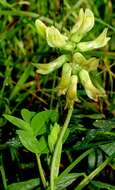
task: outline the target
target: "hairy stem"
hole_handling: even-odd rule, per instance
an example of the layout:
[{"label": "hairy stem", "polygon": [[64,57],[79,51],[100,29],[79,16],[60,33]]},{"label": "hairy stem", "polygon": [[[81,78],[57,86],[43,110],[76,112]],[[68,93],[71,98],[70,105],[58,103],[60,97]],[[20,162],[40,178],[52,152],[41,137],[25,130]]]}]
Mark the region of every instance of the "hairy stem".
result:
[{"label": "hairy stem", "polygon": [[[62,140],[63,138],[69,123],[72,115],[73,107],[69,109],[67,116],[61,131],[60,134],[59,138],[58,138],[56,146],[54,152],[51,165],[51,169],[50,180],[50,186],[51,190],[55,190],[54,183],[55,177],[55,167],[58,167],[56,170],[58,170],[59,166],[60,162],[59,164],[59,161],[57,166],[57,158],[60,156],[58,155],[60,151],[60,147],[62,147]],[[60,158],[61,160],[61,155]]]}]

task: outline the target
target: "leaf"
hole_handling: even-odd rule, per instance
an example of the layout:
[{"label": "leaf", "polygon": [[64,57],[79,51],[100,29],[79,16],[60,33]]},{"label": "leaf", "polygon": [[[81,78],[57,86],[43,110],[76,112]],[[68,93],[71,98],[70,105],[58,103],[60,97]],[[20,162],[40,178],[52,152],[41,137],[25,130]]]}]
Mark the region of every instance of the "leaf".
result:
[{"label": "leaf", "polygon": [[39,148],[41,153],[43,154],[48,153],[49,150],[48,147],[47,143],[43,135],[39,140],[38,143],[39,141]]},{"label": "leaf", "polygon": [[95,151],[92,151],[88,156],[88,161],[89,169],[92,170],[95,168],[96,160],[96,155]]},{"label": "leaf", "polygon": [[36,179],[31,179],[23,182],[13,183],[9,185],[8,186],[8,190],[31,190],[37,186],[40,185],[40,179],[38,178],[34,178]]},{"label": "leaf", "polygon": [[19,130],[17,132],[19,136],[21,142],[25,148],[34,153],[38,153],[39,154],[43,153],[47,153],[48,149],[47,147],[47,143],[45,141],[44,137],[41,137],[39,141],[37,139],[33,134],[32,130],[25,131]]},{"label": "leaf", "polygon": [[72,162],[59,176],[58,179],[60,178],[60,179],[64,177],[65,176],[67,176],[74,167],[80,163],[78,162],[81,162],[85,157],[89,155],[89,153],[91,153],[93,149],[91,149],[87,150],[87,151],[83,153]]},{"label": "leaf", "polygon": [[102,189],[113,190],[115,190],[115,186],[105,183],[98,181],[91,181],[91,184],[95,187],[100,189],[98,190]]},{"label": "leaf", "polygon": [[30,64],[28,64],[24,72],[23,73],[20,77],[20,78],[15,86],[11,92],[9,99],[12,100],[13,100],[23,87],[25,82],[26,82],[30,75],[32,69],[32,65]]},{"label": "leaf", "polygon": [[58,189],[62,190],[67,187],[71,184],[79,177],[84,176],[84,173],[72,173],[68,174],[58,181],[57,179],[56,189],[58,190]]},{"label": "leaf", "polygon": [[30,123],[31,120],[36,113],[37,112],[32,112],[27,109],[22,109],[21,112],[22,117],[26,122]]},{"label": "leaf", "polygon": [[110,143],[98,146],[106,153],[106,154],[110,156],[114,153],[115,153],[115,142],[111,142],[113,143]]},{"label": "leaf", "polygon": [[31,127],[30,126],[27,122],[26,122],[21,119],[18,118],[10,115],[4,114],[4,117],[10,122],[14,125],[20,128],[21,129],[26,130]]},{"label": "leaf", "polygon": [[115,121],[107,120],[96,120],[93,124],[94,126],[98,128],[102,128],[106,130],[107,131],[112,131],[110,130],[115,128]]},{"label": "leaf", "polygon": [[67,187],[74,182],[78,177],[84,176],[84,173],[69,173],[71,174],[67,174],[60,179],[61,178],[58,179],[57,177],[56,184],[56,190],[65,190],[63,189]]},{"label": "leaf", "polygon": [[48,144],[51,152],[53,152],[54,148],[55,145],[58,138],[58,137],[60,130],[60,126],[56,123],[55,122],[54,126],[53,126],[51,131],[48,137]]},{"label": "leaf", "polygon": [[48,126],[46,125],[50,119],[53,123],[54,122],[57,120],[57,116],[58,116],[57,112],[53,110],[46,110],[48,111],[43,111],[36,114],[33,118],[31,122],[31,126],[35,135],[37,136],[38,135],[44,134],[46,132],[47,128],[46,127]]}]

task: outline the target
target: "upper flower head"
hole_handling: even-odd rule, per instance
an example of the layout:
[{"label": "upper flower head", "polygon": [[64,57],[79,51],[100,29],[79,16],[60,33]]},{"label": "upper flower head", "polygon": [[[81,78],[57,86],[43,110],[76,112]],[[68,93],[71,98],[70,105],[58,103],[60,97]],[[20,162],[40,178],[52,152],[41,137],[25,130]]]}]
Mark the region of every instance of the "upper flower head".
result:
[{"label": "upper flower head", "polygon": [[[95,39],[91,41],[85,42],[80,42],[80,41],[85,35],[88,32],[93,28],[94,24],[94,16],[93,12],[89,9],[86,9],[84,12],[83,9],[80,9],[79,15],[76,23],[73,27],[68,36],[61,34],[59,30],[53,26],[48,27],[42,22],[38,19],[36,20],[35,24],[39,35],[46,39],[47,42],[50,47],[59,48],[65,51],[65,54],[59,57],[53,61],[49,63],[41,64],[32,64],[37,68],[37,72],[41,74],[46,74],[50,73],[59,68],[63,66],[61,78],[59,83],[57,87],[58,95],[66,94],[66,107],[70,108],[74,103],[77,99],[78,102],[77,93],[77,87],[78,79],[82,84],[89,98],[93,99],[94,101],[98,101],[98,98],[103,95],[105,95],[104,91],[100,86],[95,83],[96,87],[95,86],[92,82],[90,78],[90,71],[93,71],[97,69],[99,61],[96,57],[92,57],[88,59],[87,60],[81,52],[83,52],[103,47],[106,45],[110,38],[108,37],[107,36],[107,28],[105,28],[101,34]],[[76,46],[77,48],[77,53],[76,50]]]}]

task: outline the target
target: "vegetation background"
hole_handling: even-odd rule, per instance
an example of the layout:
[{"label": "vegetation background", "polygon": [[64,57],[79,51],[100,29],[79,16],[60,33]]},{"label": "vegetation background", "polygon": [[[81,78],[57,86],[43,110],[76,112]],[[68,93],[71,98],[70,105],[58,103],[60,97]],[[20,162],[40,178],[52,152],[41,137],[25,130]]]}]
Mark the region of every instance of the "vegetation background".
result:
[{"label": "vegetation background", "polygon": [[[114,85],[115,73],[114,74],[115,61],[115,2],[111,0],[28,0],[0,0],[0,181],[0,190],[6,189],[6,182],[8,185],[17,182],[17,189],[23,190],[33,189],[42,190],[43,188],[39,180],[39,184],[34,182],[29,188],[25,186],[25,189],[18,186],[18,182],[24,181],[39,177],[36,160],[33,154],[27,151],[21,144],[17,136],[15,128],[2,116],[5,113],[20,117],[20,110],[23,108],[38,112],[48,109],[52,109],[56,107],[58,100],[59,112],[59,120],[60,124],[63,123],[66,114],[66,110],[64,111],[65,100],[63,97],[58,98],[55,93],[55,88],[60,75],[60,70],[46,76],[42,76],[36,73],[34,68],[31,63],[34,62],[46,63],[54,59],[58,56],[58,53],[47,45],[45,41],[38,36],[35,26],[35,19],[38,18],[49,25],[54,25],[63,32],[70,28],[76,21],[76,17],[81,7],[85,9],[87,7],[93,11],[95,16],[95,27],[84,39],[88,40],[98,35],[106,26],[108,29],[108,35],[111,39],[106,47],[100,50],[96,50],[88,53],[88,55],[99,57],[100,61],[98,72],[97,79],[106,91],[107,96],[107,100],[102,100],[98,103],[89,100],[86,96],[81,86],[78,86],[78,93],[81,98],[81,104],[75,104],[74,110],[69,127],[70,131],[69,136],[66,141],[63,148],[62,160],[60,170],[63,170],[81,154],[90,148],[94,148],[92,153],[87,156],[75,169],[78,172],[84,172],[88,175],[101,164],[106,158],[111,156],[115,151],[115,96]],[[93,190],[104,189],[115,189],[115,159],[113,159],[104,170],[97,175],[95,179],[98,183],[92,180],[92,181],[85,189]],[[49,169],[47,163],[47,158],[43,154],[42,159],[43,165],[47,178],[49,175]],[[77,182],[66,189],[74,189],[79,180]],[[13,188],[9,186],[9,190],[13,190]],[[26,183],[30,184],[30,181]]]}]

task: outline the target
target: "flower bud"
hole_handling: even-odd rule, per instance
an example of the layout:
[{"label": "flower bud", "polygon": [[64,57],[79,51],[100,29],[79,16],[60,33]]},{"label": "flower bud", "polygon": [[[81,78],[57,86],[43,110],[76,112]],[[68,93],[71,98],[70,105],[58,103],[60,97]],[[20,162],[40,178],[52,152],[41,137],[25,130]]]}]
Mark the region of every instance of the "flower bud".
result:
[{"label": "flower bud", "polygon": [[84,35],[92,29],[94,25],[94,16],[93,12],[89,9],[86,9],[84,14],[83,9],[81,9],[79,13],[78,22],[76,23],[71,31],[72,34],[71,39],[73,41],[77,43],[78,42],[82,39]]},{"label": "flower bud", "polygon": [[78,65],[82,68],[88,71],[96,70],[99,62],[99,60],[94,57],[91,58],[87,60],[81,53],[78,52],[74,54],[73,57],[73,63],[74,63]]},{"label": "flower bud", "polygon": [[104,47],[110,39],[110,37],[106,37],[107,33],[107,29],[106,27],[103,31],[95,40],[87,42],[82,42],[78,43],[77,48],[81,51],[83,52],[88,51],[99,48]]},{"label": "flower bud", "polygon": [[85,13],[83,23],[81,28],[81,32],[84,34],[88,32],[93,28],[94,24],[94,16],[93,12],[89,9],[87,8],[85,11]]},{"label": "flower bud", "polygon": [[81,82],[85,89],[87,96],[95,101],[98,101],[98,99],[101,94],[99,90],[94,86],[90,78],[88,71],[87,71],[83,69],[79,72],[79,75]]},{"label": "flower bud", "polygon": [[42,37],[45,38],[46,38],[46,30],[47,26],[41,21],[38,19],[35,21],[35,25],[37,29],[38,34]]},{"label": "flower bud", "polygon": [[67,42],[67,37],[61,34],[58,29],[57,29],[53,26],[49,27],[47,27],[46,32],[46,36],[47,42],[50,47],[61,48],[62,48],[67,44],[66,40]]},{"label": "flower bud", "polygon": [[54,126],[51,126],[51,131],[49,135],[48,136],[48,144],[51,152],[55,151],[54,150],[55,145],[57,141],[60,131],[60,127],[59,124],[55,123]]},{"label": "flower bud", "polygon": [[79,16],[78,16],[76,24],[74,25],[71,31],[71,34],[73,34],[79,31],[79,30],[82,25],[84,18],[84,12],[82,8],[81,8],[79,12]]},{"label": "flower bud", "polygon": [[60,80],[58,87],[58,95],[61,96],[59,95],[64,95],[66,92],[70,81],[71,73],[71,69],[72,71],[70,64],[69,63],[65,63],[63,66],[61,79]]},{"label": "flower bud", "polygon": [[43,75],[48,74],[57,69],[61,67],[64,63],[68,61],[68,56],[67,55],[63,55],[59,57],[53,61],[49,63],[45,64],[39,64],[33,63],[34,66],[38,69],[37,72],[38,73],[43,74],[45,74]]},{"label": "flower bud", "polygon": [[80,65],[84,65],[84,64],[86,61],[85,57],[81,54],[82,53],[77,52],[73,55],[73,62],[75,62],[75,63]]},{"label": "flower bud", "polygon": [[73,107],[75,101],[78,101],[77,94],[77,87],[78,79],[77,75],[72,75],[70,79],[69,86],[67,91],[66,100],[66,107],[70,108]]}]

